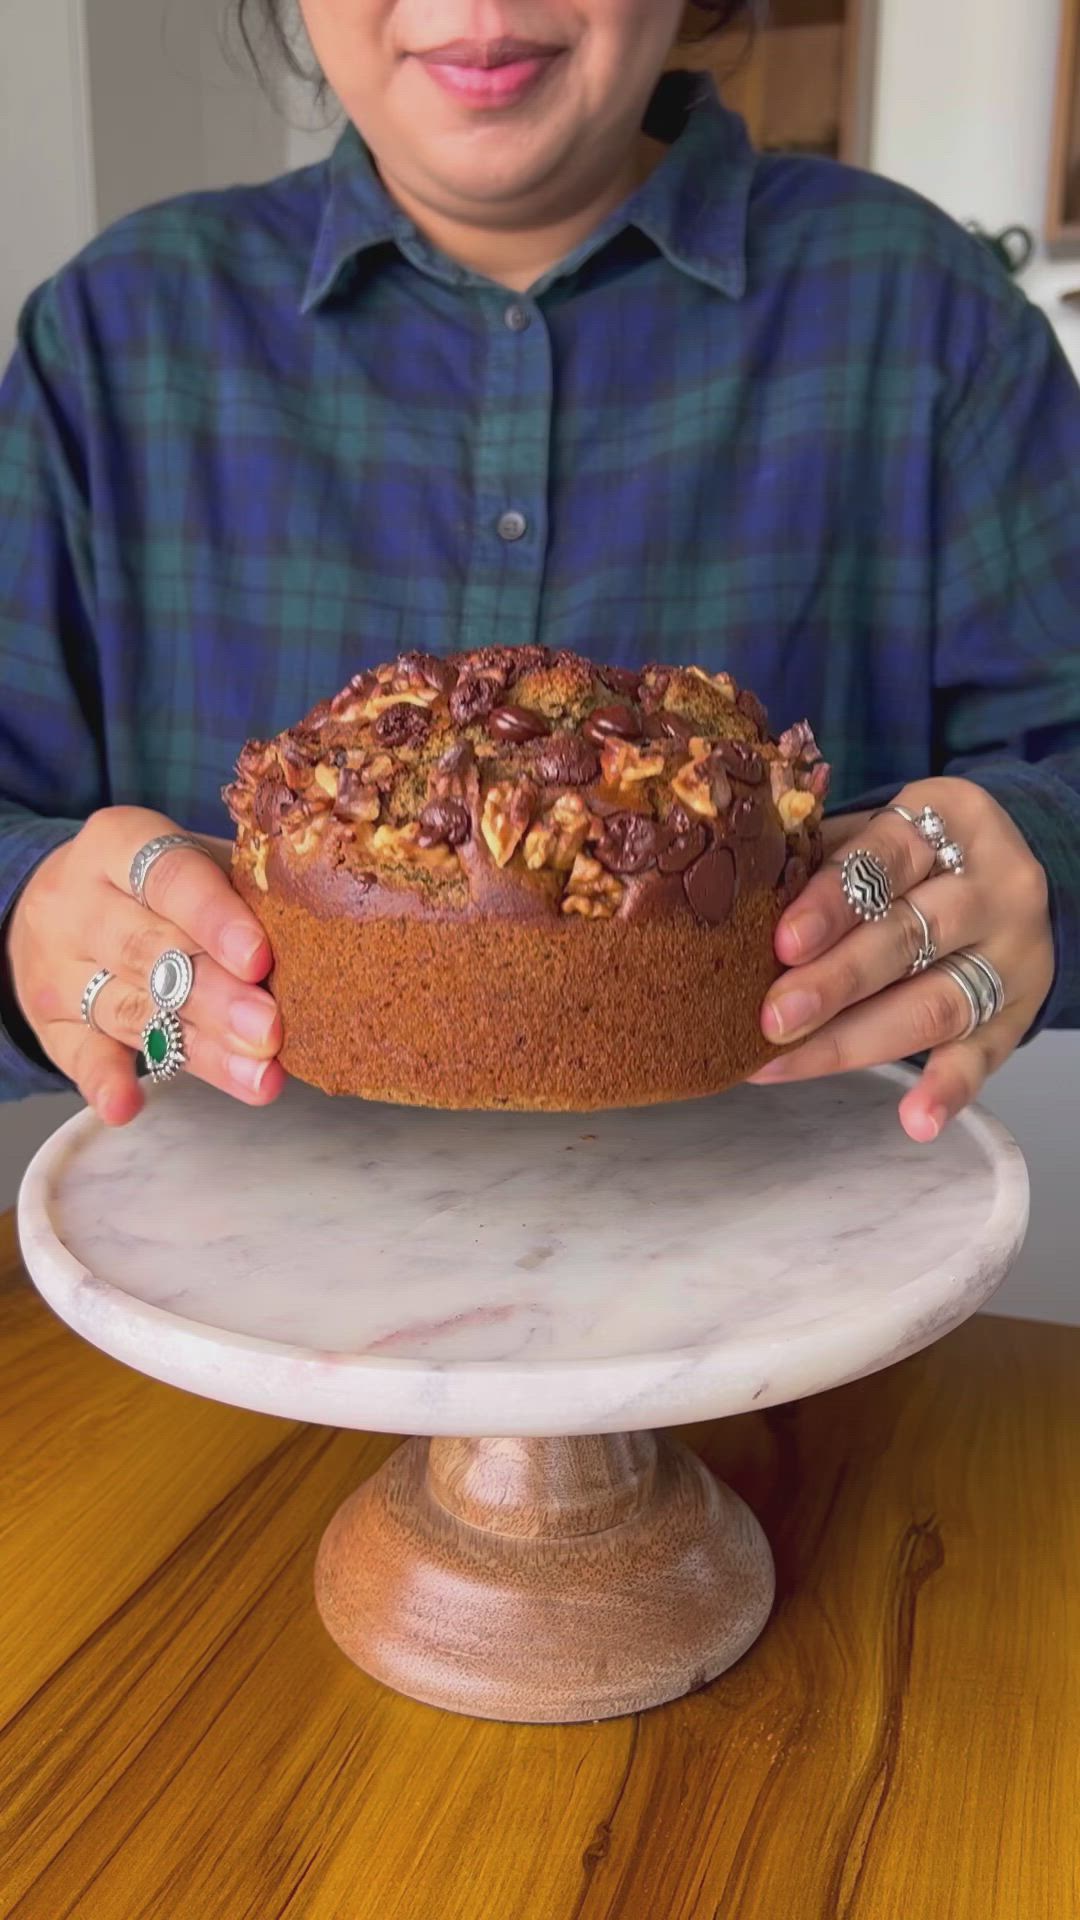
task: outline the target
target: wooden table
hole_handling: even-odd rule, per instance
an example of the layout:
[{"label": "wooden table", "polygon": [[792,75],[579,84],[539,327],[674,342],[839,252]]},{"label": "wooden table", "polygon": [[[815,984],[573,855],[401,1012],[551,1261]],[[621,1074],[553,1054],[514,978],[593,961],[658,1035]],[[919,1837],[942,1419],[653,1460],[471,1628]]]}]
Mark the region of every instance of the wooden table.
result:
[{"label": "wooden table", "polygon": [[892,1371],[800,1404],[686,1433],[762,1518],[775,1549],[780,1590],[773,1621],[745,1660],[702,1694],[637,1719],[562,1728],[505,1726],[445,1716],[382,1691],[346,1662],[319,1624],[311,1597],[312,1562],[321,1531],[343,1498],[397,1443],[239,1412],[149,1381],[85,1345],[41,1305],[18,1264],[10,1218],[0,1221],[0,1607],[0,1914],[23,1920],[659,1920],[1073,1920],[1080,1914],[1080,1330],[985,1317]]}]

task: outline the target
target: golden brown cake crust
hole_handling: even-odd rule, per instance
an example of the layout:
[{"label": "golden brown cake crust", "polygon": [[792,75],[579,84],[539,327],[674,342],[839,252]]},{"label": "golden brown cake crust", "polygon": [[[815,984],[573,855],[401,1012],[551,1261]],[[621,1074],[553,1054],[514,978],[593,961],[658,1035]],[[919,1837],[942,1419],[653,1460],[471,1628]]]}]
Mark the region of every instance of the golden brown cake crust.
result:
[{"label": "golden brown cake crust", "polygon": [[267,929],[276,962],[271,983],[283,1011],[286,1069],[332,1092],[433,1106],[585,1109],[707,1095],[743,1077],[773,1055],[759,1029],[760,1002],[778,972],[772,937],[778,917],[820,861],[820,821],[829,775],[806,722],[773,739],[760,703],[725,675],[656,665],[639,674],[529,647],[450,656],[408,655],[363,675],[274,741],[247,743],[225,796],[237,825],[234,882]]}]

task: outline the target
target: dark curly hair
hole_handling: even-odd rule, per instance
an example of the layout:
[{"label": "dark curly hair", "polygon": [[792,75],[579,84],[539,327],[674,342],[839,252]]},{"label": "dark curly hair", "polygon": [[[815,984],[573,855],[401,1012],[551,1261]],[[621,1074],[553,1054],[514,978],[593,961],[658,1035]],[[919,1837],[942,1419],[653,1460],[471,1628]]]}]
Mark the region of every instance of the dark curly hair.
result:
[{"label": "dark curly hair", "polygon": [[[288,0],[234,0],[235,20],[246,52],[257,73],[263,74],[263,54],[267,47],[289,73],[314,85],[320,100],[326,95],[327,83],[317,68],[305,64],[293,37],[287,15]],[[718,32],[744,18],[753,26],[761,12],[763,0],[689,0],[688,12],[703,17],[701,31],[688,34],[688,38],[699,40]]]}]

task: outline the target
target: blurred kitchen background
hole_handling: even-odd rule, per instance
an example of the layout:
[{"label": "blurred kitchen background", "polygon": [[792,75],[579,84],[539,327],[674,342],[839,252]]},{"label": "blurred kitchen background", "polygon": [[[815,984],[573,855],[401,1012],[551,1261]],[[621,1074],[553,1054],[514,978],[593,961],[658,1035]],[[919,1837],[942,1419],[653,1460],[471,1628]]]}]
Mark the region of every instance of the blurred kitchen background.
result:
[{"label": "blurred kitchen background", "polygon": [[[1080,286],[1080,0],[772,0],[771,23],[749,58],[739,35],[707,56],[762,144],[837,154],[904,182],[992,234],[1026,228],[1035,242],[1020,283],[1046,310],[1080,373],[1080,308],[1065,297]],[[99,230],[139,205],[185,190],[263,179],[321,158],[336,134],[332,106],[316,110],[304,86],[282,79],[272,106],[245,67],[222,0],[0,0],[0,357],[6,360],[24,295]],[[1027,1248],[992,1307],[1011,1314],[1080,1323],[1080,1033],[1038,1039],[993,1081],[986,1100],[1020,1139],[1032,1170],[1033,1220]],[[29,1155],[78,1102],[58,1095],[0,1107],[0,1210],[11,1204]]]}]

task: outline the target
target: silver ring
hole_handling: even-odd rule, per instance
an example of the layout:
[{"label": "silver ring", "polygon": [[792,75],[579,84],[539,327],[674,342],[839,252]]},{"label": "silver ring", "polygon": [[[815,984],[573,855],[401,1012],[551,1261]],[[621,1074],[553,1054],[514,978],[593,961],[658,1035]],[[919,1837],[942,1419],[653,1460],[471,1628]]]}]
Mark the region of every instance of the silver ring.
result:
[{"label": "silver ring", "polygon": [[857,849],[845,857],[841,870],[841,883],[845,899],[861,922],[875,922],[883,920],[891,907],[893,899],[892,885],[886,868],[876,855],[864,849]]},{"label": "silver ring", "polygon": [[158,1010],[144,1028],[141,1037],[142,1054],[150,1078],[156,1082],[170,1080],[187,1065],[181,1023],[173,1012]]},{"label": "silver ring", "polygon": [[967,974],[952,958],[937,961],[937,968],[950,976],[962,990],[968,1003],[970,1016],[968,1025],[959,1039],[966,1040],[976,1031],[982,1020],[980,1000],[975,988]]},{"label": "silver ring", "polygon": [[935,858],[933,872],[941,874],[953,874],[959,876],[963,874],[965,869],[965,858],[962,847],[955,841],[945,841],[935,849]]},{"label": "silver ring", "polygon": [[950,840],[948,830],[940,814],[932,807],[926,806],[916,815],[899,803],[894,803],[889,806],[878,810],[872,817],[877,818],[879,813],[893,812],[911,825],[928,846],[936,850]]},{"label": "silver ring", "polygon": [[165,853],[177,848],[188,848],[198,852],[206,852],[191,836],[181,833],[170,833],[153,838],[142,846],[135,855],[129,868],[129,884],[131,893],[141,906],[146,907],[145,889],[148,876],[154,864]]},{"label": "silver ring", "polygon": [[81,1002],[81,1016],[86,1025],[99,1034],[103,1031],[98,1025],[94,1013],[94,1005],[102,989],[113,976],[109,970],[103,968],[94,974],[85,987]]},{"label": "silver ring", "polygon": [[194,981],[193,961],[187,953],[178,949],[168,949],[159,956],[151,972],[149,985],[152,998],[158,1011],[176,1013],[183,1007],[191,993]]},{"label": "silver ring", "polygon": [[980,1023],[986,1024],[1003,1012],[1007,998],[1003,981],[996,969],[984,956],[972,950],[960,950],[951,956],[955,964],[961,968],[975,990],[980,1002]]},{"label": "silver ring", "polygon": [[932,966],[938,960],[938,950],[935,943],[926,917],[910,895],[903,896],[902,904],[909,908],[918,921],[922,936],[919,948],[909,968],[907,977],[915,976]]}]

